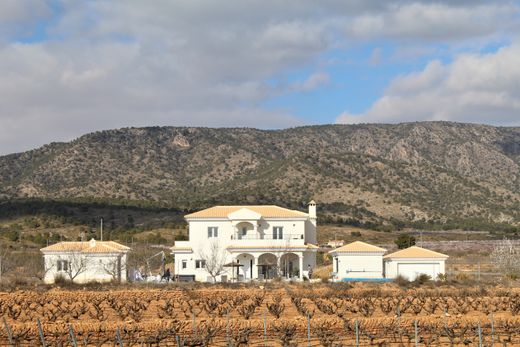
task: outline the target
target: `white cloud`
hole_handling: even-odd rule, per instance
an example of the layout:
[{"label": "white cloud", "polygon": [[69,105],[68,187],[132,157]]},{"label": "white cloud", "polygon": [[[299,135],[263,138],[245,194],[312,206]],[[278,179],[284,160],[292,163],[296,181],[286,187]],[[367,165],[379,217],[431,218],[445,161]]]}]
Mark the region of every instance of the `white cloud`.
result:
[{"label": "white cloud", "polygon": [[[361,0],[301,0],[297,4],[280,0],[253,1],[168,0],[146,1],[136,0],[116,1],[102,0],[82,1],[60,0],[1,0],[0,5],[0,93],[0,153],[23,150],[55,140],[68,140],[89,131],[127,126],[162,125],[188,125],[282,127],[301,124],[301,120],[281,110],[269,110],[261,108],[262,101],[284,93],[305,92],[327,85],[331,78],[323,69],[319,59],[331,59],[325,54],[338,47],[347,47],[356,41],[385,39],[414,41],[415,46],[426,40],[469,40],[496,35],[512,27],[510,16],[515,14],[516,7],[510,4],[470,1],[421,2]],[[15,41],[21,36],[30,35],[41,22],[48,20],[52,9],[50,2],[61,10],[44,29],[47,38],[39,42],[22,44]],[[301,68],[316,72],[300,83],[277,83],[286,80]],[[429,84],[428,76],[422,76],[426,81],[401,82],[401,88],[414,88],[414,84]],[[507,101],[494,98],[494,104],[503,104]],[[374,63],[379,58],[374,50]]]},{"label": "white cloud", "polygon": [[510,2],[496,3],[464,3],[464,6],[448,2],[444,3],[434,2],[389,2],[386,11],[371,12],[357,17],[346,25],[346,30],[350,37],[365,38],[380,38],[384,37],[402,40],[418,39],[427,40],[437,40],[441,39],[451,41],[462,38],[475,37],[486,35],[494,35],[503,30],[514,26],[518,27],[518,6]]},{"label": "white cloud", "polygon": [[49,16],[52,13],[46,0],[2,0],[0,3],[0,42],[7,40],[10,35],[20,36],[29,35],[34,28],[32,25],[35,21],[41,20]]},{"label": "white cloud", "polygon": [[499,125],[520,125],[520,65],[518,61],[520,54],[520,46],[513,45],[501,49],[495,53],[481,54],[464,54],[459,56],[450,64],[443,64],[438,61],[432,61],[422,71],[399,77],[394,80],[387,89],[382,97],[375,102],[366,112],[359,114],[345,112],[336,119],[338,123],[364,123],[373,122],[394,123],[406,121],[437,120],[484,123],[491,123]]},{"label": "white cloud", "polygon": [[291,85],[289,89],[292,91],[301,92],[308,92],[329,84],[330,82],[330,77],[328,73],[322,72],[318,72],[313,74],[312,74],[305,80],[300,82],[296,82]]}]

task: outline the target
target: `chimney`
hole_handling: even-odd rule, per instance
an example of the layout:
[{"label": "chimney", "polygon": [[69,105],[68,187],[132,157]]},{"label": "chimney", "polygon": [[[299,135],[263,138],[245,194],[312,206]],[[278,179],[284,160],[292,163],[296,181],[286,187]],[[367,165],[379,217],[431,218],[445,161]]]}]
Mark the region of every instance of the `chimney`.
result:
[{"label": "chimney", "polygon": [[315,219],[317,218],[316,211],[316,202],[313,200],[311,200],[308,205],[309,209],[309,213],[308,211],[309,216],[311,219]]}]

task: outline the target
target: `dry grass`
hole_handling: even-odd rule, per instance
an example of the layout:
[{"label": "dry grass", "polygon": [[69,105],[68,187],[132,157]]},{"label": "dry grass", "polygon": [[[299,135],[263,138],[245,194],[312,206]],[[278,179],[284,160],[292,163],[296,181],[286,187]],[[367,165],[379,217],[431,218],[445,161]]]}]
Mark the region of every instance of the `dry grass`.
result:
[{"label": "dry grass", "polygon": [[330,274],[332,271],[332,265],[325,265],[327,266],[316,267],[313,272],[313,278],[320,278],[318,279],[326,280],[330,278]]}]

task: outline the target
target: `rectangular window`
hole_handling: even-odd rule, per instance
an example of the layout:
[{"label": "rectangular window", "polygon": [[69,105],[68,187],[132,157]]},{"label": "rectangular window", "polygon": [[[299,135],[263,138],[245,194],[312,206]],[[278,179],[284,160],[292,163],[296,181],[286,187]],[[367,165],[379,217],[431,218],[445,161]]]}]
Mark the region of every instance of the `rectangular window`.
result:
[{"label": "rectangular window", "polygon": [[218,237],[218,227],[208,227],[208,238],[209,238],[216,237],[214,238]]},{"label": "rectangular window", "polygon": [[182,269],[186,269],[187,267],[187,260],[182,260],[181,265]]},{"label": "rectangular window", "polygon": [[196,269],[200,269],[205,267],[205,260],[197,260],[196,259],[195,264]]},{"label": "rectangular window", "polygon": [[57,271],[68,271],[69,269],[69,262],[65,260],[58,260],[57,263]]},{"label": "rectangular window", "polygon": [[273,227],[273,239],[283,239],[283,227]]}]

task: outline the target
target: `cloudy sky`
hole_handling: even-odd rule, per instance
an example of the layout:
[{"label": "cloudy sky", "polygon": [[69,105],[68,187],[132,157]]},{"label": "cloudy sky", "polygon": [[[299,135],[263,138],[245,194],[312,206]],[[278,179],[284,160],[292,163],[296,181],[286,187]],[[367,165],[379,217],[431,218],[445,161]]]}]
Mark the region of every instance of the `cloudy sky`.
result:
[{"label": "cloudy sky", "polygon": [[520,126],[520,1],[447,0],[443,1],[347,0],[146,0],[0,0],[0,154],[22,151],[53,141],[67,141],[90,131],[131,126],[174,125],[279,128],[308,124],[381,122],[388,123],[429,120],[443,120]]}]

